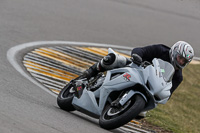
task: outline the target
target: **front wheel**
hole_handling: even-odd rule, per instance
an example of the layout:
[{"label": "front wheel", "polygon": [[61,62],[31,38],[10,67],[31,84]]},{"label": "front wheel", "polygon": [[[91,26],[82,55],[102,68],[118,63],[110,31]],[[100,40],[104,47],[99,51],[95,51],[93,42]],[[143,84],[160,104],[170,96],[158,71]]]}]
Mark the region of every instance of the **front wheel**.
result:
[{"label": "front wheel", "polygon": [[101,115],[99,120],[99,124],[102,128],[110,130],[116,128],[117,128],[127,123],[137,116],[143,109],[145,105],[145,101],[141,95],[135,95],[122,107],[112,107],[111,105],[107,105],[103,111]]},{"label": "front wheel", "polygon": [[75,91],[74,91],[73,87],[74,87],[71,81],[70,83],[69,83],[62,89],[57,98],[57,103],[60,108],[66,111],[74,111],[75,109],[72,104],[72,99],[73,101]]}]

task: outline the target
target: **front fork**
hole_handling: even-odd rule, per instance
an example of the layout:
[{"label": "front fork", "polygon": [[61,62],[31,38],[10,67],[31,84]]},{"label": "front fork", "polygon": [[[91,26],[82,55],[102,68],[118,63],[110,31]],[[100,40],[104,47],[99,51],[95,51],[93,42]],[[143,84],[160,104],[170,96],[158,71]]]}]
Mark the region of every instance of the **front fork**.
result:
[{"label": "front fork", "polygon": [[147,101],[146,96],[140,92],[139,91],[135,91],[132,90],[128,91],[128,93],[125,93],[119,101],[119,104],[122,106],[126,105],[124,104],[127,103],[132,96],[136,94],[138,94],[142,96],[147,103]]}]

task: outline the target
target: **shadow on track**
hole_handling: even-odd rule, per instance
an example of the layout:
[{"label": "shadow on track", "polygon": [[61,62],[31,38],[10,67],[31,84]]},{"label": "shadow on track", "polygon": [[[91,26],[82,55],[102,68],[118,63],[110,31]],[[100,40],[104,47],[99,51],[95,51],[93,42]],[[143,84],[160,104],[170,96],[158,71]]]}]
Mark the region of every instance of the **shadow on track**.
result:
[{"label": "shadow on track", "polygon": [[[90,124],[96,126],[100,128],[99,124],[98,119],[96,119],[84,114],[77,111],[69,112],[63,110],[58,107],[56,107],[58,110],[59,108],[59,110],[72,115],[80,119],[82,119],[86,121],[92,123]],[[127,133],[125,131],[121,131],[118,127],[117,129],[109,130],[106,131],[110,131],[112,133]]]}]

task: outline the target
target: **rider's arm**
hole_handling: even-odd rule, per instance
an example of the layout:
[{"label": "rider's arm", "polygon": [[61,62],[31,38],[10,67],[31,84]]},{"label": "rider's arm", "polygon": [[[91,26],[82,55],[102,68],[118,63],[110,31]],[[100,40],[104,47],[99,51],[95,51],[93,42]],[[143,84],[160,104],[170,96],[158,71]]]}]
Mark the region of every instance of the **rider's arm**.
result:
[{"label": "rider's arm", "polygon": [[155,58],[160,58],[158,57],[162,56],[163,52],[164,52],[163,47],[165,47],[165,46],[161,44],[156,44],[158,45],[151,45],[143,47],[134,48],[132,51],[131,55],[134,54],[136,54],[140,56],[144,61],[148,61],[150,62]]}]

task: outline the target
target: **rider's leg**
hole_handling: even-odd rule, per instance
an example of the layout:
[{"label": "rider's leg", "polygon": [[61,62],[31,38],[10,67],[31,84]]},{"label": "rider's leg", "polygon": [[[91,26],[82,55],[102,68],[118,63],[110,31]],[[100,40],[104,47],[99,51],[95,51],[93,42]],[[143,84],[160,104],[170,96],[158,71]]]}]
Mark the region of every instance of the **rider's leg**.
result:
[{"label": "rider's leg", "polygon": [[99,72],[103,72],[107,70],[111,70],[111,69],[123,67],[130,63],[130,60],[124,57],[125,56],[118,55],[111,53],[110,53],[98,62],[82,73],[81,78],[85,78],[89,79],[94,76],[96,76]]},{"label": "rider's leg", "polygon": [[83,72],[84,73],[80,76],[83,78],[91,79],[89,78],[96,76],[99,72],[103,72],[107,70],[108,70],[108,68],[104,68],[102,65],[102,64],[106,64],[109,65],[113,63],[115,59],[115,57],[109,54],[106,56],[98,62],[91,66],[90,68]]},{"label": "rider's leg", "polygon": [[79,77],[84,78],[90,79],[92,77],[96,76],[99,72],[103,72],[103,69],[101,67],[99,62],[96,63],[90,67],[90,68],[83,72],[83,74]]}]

